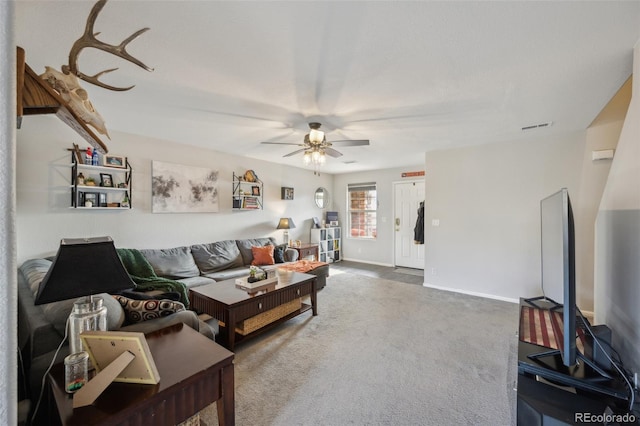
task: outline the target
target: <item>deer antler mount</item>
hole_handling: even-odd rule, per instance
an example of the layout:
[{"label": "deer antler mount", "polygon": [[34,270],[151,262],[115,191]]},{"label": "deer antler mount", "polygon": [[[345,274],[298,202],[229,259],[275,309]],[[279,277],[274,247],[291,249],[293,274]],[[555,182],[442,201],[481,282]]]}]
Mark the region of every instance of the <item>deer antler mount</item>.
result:
[{"label": "deer antler mount", "polygon": [[73,45],[69,54],[69,63],[61,67],[62,72],[48,66],[45,67],[45,72],[40,76],[54,88],[69,105],[72,110],[84,121],[93,127],[100,133],[109,137],[103,118],[95,109],[89,99],[86,91],[79,85],[79,79],[110,90],[119,91],[129,90],[135,86],[123,87],[114,87],[98,80],[101,75],[117,70],[118,68],[108,69],[91,76],[81,73],[78,67],[78,56],[84,48],[95,48],[107,52],[131,62],[148,71],[154,71],[149,67],[136,58],[130,55],[126,50],[127,45],[149,29],[145,28],[138,30],[118,45],[110,45],[95,38],[101,33],[94,32],[94,24],[100,12],[108,0],[99,0],[93,7],[87,19],[84,33]]}]

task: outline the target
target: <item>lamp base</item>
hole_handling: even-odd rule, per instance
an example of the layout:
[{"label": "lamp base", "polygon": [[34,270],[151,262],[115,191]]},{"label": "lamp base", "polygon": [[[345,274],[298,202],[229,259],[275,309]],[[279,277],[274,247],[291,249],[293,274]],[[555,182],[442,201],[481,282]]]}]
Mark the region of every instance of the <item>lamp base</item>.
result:
[{"label": "lamp base", "polygon": [[288,231],[285,230],[284,233],[284,244],[288,245],[289,243],[289,235]]},{"label": "lamp base", "polygon": [[69,317],[69,335],[70,353],[73,354],[83,351],[82,342],[80,338],[80,333],[91,330],[100,331],[98,330],[107,331],[107,309],[103,304],[103,299],[100,297],[94,297],[90,296],[86,298],[78,299],[75,303],[72,311]]}]

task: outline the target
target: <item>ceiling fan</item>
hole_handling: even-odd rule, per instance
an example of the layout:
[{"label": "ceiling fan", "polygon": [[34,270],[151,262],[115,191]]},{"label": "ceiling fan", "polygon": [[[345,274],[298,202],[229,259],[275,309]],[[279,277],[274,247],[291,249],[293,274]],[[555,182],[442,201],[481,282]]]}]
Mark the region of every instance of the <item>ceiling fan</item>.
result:
[{"label": "ceiling fan", "polygon": [[369,145],[369,140],[339,140],[328,142],[323,131],[319,130],[322,123],[314,122],[309,123],[310,132],[304,136],[304,143],[269,142],[261,142],[265,144],[290,145],[297,146],[301,146],[302,148],[282,156],[289,157],[304,152],[304,159],[305,163],[322,164],[325,160],[325,154],[335,158],[342,156],[343,154],[332,147],[333,144],[341,144],[341,146],[358,146]]}]

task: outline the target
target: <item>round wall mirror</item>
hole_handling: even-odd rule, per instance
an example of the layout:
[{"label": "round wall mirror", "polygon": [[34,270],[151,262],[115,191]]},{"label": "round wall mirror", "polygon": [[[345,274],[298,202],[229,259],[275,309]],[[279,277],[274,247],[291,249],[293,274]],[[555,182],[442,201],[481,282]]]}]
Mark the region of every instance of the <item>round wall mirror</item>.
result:
[{"label": "round wall mirror", "polygon": [[316,204],[318,208],[325,208],[328,206],[329,202],[329,195],[328,191],[324,188],[321,187],[316,190],[314,199]]}]

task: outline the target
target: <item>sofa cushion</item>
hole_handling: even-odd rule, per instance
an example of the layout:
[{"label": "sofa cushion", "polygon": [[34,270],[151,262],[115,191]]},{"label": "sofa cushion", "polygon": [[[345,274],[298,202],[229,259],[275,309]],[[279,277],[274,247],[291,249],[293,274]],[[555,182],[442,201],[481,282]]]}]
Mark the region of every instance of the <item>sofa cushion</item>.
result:
[{"label": "sofa cushion", "polygon": [[143,322],[171,315],[176,312],[184,311],[185,307],[182,303],[166,299],[162,300],[138,300],[132,299],[119,295],[112,296],[118,301],[124,310],[128,324]]},{"label": "sofa cushion", "polygon": [[200,276],[200,272],[193,258],[190,247],[177,247],[166,249],[144,249],[140,251],[147,260],[152,266],[157,276],[174,279]]},{"label": "sofa cushion", "polygon": [[260,247],[253,246],[251,250],[253,258],[251,265],[257,266],[264,265],[271,265],[275,264],[274,255],[274,246],[269,244],[264,246]]},{"label": "sofa cushion", "polygon": [[250,265],[253,260],[252,247],[259,247],[267,245],[271,245],[276,246],[275,238],[257,238],[255,239],[246,239],[236,240],[237,246],[242,256],[243,261],[243,265]]},{"label": "sofa cushion", "polygon": [[217,281],[213,279],[205,276],[200,276],[196,277],[192,277],[188,278],[180,279],[178,281],[183,283],[188,288],[196,287],[204,285],[211,284],[216,282]]},{"label": "sofa cushion", "polygon": [[250,275],[250,268],[247,266],[241,266],[243,267],[229,269],[208,274],[205,275],[206,277],[214,279],[216,281],[221,281],[230,279],[234,278],[247,277]]},{"label": "sofa cushion", "polygon": [[212,243],[195,245],[191,246],[191,251],[196,264],[202,274],[207,274],[231,268],[243,266],[243,260],[235,240],[225,240]]}]

